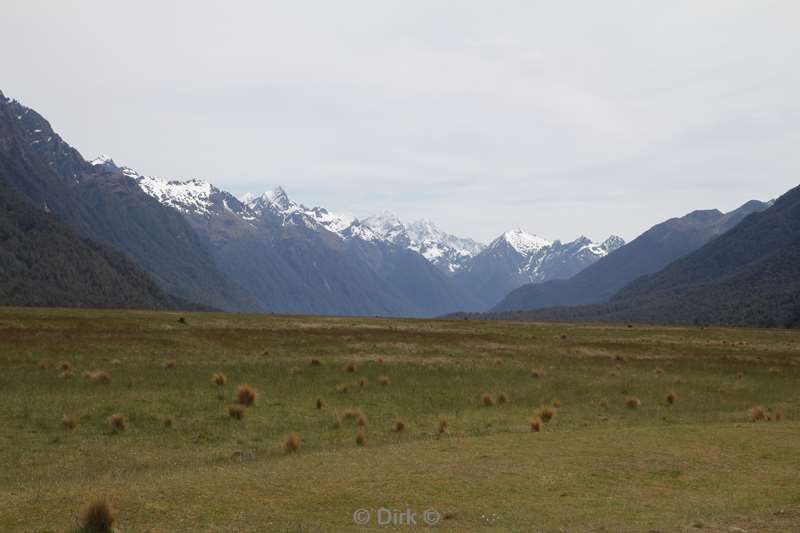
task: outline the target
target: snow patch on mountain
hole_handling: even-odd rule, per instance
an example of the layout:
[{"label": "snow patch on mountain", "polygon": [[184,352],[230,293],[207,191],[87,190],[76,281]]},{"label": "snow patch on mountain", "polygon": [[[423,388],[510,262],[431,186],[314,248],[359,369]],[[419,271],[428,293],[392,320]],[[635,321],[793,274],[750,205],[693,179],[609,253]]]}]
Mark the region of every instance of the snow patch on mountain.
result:
[{"label": "snow patch on mountain", "polygon": [[515,229],[507,232],[497,239],[503,241],[509,245],[520,254],[524,256],[528,256],[538,251],[551,246],[552,242],[534,234],[528,233],[521,229]]}]

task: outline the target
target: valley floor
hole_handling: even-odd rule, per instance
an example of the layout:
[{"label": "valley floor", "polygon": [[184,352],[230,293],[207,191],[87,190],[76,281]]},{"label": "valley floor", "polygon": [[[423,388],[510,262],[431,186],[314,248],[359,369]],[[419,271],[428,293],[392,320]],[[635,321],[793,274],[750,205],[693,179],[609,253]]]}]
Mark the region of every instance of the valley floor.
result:
[{"label": "valley floor", "polygon": [[[259,316],[229,314],[25,309],[0,309],[0,531],[72,531],[78,527],[81,510],[95,498],[106,498],[116,510],[119,531],[407,531],[403,511],[412,510],[418,527],[432,526],[442,531],[726,531],[799,531],[800,515],[800,332],[781,330],[671,328],[466,321]],[[227,415],[240,384],[250,384],[259,395],[240,421]],[[529,423],[548,406],[555,415],[535,433]],[[117,412],[125,416],[125,430],[112,430],[107,419]],[[284,446],[291,432],[302,438],[297,452],[287,452]],[[210,382],[215,372],[226,374],[225,386]],[[755,406],[763,407],[764,420],[752,421]],[[360,430],[366,439],[364,447],[355,442]],[[63,417],[76,424],[65,430]]]}]

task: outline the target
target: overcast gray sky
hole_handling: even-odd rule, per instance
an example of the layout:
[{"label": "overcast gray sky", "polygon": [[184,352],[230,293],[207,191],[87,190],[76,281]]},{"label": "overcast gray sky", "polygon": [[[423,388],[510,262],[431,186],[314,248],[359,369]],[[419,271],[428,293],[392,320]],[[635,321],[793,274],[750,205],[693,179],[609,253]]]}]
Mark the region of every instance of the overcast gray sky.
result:
[{"label": "overcast gray sky", "polygon": [[1,90],[45,115],[64,138],[89,158],[103,152],[143,173],[175,178],[202,177],[235,194],[283,185],[294,200],[362,216],[389,208],[405,219],[428,217],[446,231],[487,241],[509,228],[520,227],[549,238],[571,239],[582,233],[597,240],[615,232],[630,240],[656,222],[699,208],[731,209],[751,198],[774,198],[800,182],[800,2],[763,0],[586,2],[491,1],[355,1],[281,2],[4,0],[0,20]]}]

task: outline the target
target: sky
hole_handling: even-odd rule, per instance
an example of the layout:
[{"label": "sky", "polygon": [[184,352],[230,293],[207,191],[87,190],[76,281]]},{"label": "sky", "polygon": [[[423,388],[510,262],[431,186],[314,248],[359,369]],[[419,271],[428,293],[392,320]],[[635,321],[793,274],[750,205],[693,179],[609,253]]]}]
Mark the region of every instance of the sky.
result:
[{"label": "sky", "polygon": [[656,223],[698,209],[730,210],[750,199],[771,200],[800,182],[800,1],[752,0],[559,2],[519,1],[229,1],[4,0],[0,22],[0,91],[43,114],[63,138],[90,159],[103,152],[142,173],[176,179],[203,178],[236,195],[283,186],[293,200],[363,217],[388,209],[406,220],[426,217],[448,232],[488,242],[506,230],[518,227],[550,239],[570,240],[582,234],[599,241],[614,233],[630,240]]}]

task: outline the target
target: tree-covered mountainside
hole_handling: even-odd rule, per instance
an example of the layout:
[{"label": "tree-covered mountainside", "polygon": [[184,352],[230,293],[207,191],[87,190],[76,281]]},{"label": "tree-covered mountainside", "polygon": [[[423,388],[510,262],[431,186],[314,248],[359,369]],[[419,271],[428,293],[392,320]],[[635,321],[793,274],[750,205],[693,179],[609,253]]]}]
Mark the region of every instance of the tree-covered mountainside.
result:
[{"label": "tree-covered mountainside", "polygon": [[20,306],[131,308],[165,309],[174,308],[197,308],[163,293],[141,268],[121,253],[78,236],[53,216],[31,205],[0,181],[0,305]]}]

